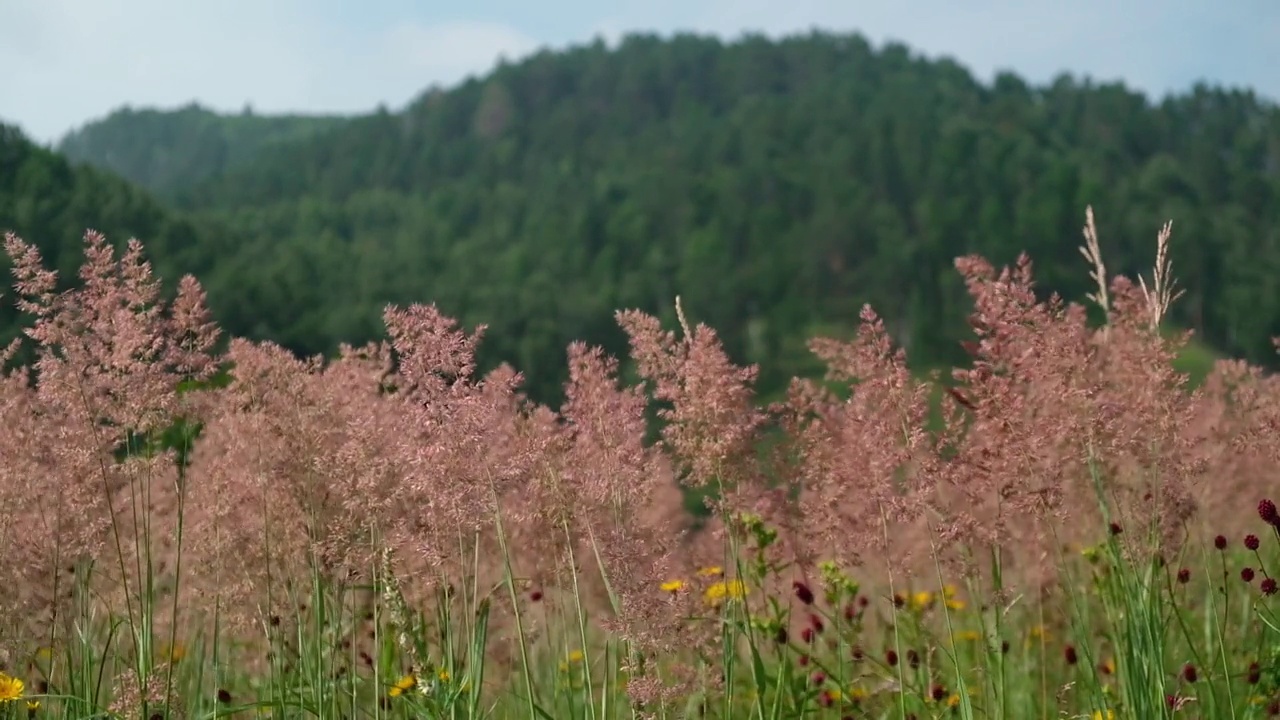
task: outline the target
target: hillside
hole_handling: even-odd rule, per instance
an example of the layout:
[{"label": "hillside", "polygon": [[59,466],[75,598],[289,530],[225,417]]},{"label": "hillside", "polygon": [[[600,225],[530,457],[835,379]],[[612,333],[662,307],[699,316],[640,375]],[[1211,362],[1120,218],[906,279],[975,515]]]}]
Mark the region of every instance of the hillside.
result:
[{"label": "hillside", "polygon": [[244,166],[272,144],[316,137],[344,122],[345,118],[328,116],[266,116],[255,114],[248,109],[238,115],[220,115],[194,104],[172,111],[123,108],[68,135],[59,142],[57,150],[73,162],[87,163],[114,173],[158,195],[169,195],[204,180]]},{"label": "hillside", "polygon": [[872,302],[915,358],[937,363],[956,361],[955,341],[966,334],[967,300],[950,260],[969,251],[1008,263],[1024,248],[1032,253],[1043,288],[1080,300],[1090,283],[1077,249],[1086,204],[1097,210],[1110,270],[1133,274],[1151,267],[1156,229],[1174,219],[1173,264],[1187,292],[1172,321],[1198,330],[1215,349],[1271,363],[1271,336],[1280,334],[1280,183],[1280,111],[1248,94],[1204,87],[1155,105],[1124,87],[1063,78],[1037,88],[1008,73],[986,86],[954,62],[922,60],[900,45],[874,48],[858,35],[814,34],[785,40],[630,37],[616,51],[597,44],[536,56],[445,92],[428,92],[400,113],[376,112],[306,137],[255,146],[245,162],[173,178],[173,203],[199,223],[233,228],[235,239],[207,270],[216,308],[233,331],[280,339],[300,351],[320,351],[377,334],[379,309],[387,302],[434,301],[468,323],[489,323],[486,360],[509,359],[529,375],[535,394],[553,393],[562,373],[564,345],[576,337],[623,350],[611,313],[621,306],[668,313],[678,293],[692,319],[716,326],[737,359],[766,363],[765,387],[776,390],[783,378],[812,369],[801,341],[810,334],[847,329],[862,302]]},{"label": "hillside", "polygon": [[[83,257],[83,234],[88,227],[102,232],[118,246],[132,236],[145,239],[152,263],[168,282],[176,282],[182,272],[209,267],[223,252],[226,235],[208,223],[199,228],[180,213],[165,208],[137,187],[107,173],[87,167],[72,166],[65,158],[33,144],[15,128],[0,124],[0,234],[12,231],[39,247],[46,261],[65,282],[76,277]],[[6,257],[0,264],[5,269],[0,306],[0,337],[6,342],[16,334],[15,316]]]}]

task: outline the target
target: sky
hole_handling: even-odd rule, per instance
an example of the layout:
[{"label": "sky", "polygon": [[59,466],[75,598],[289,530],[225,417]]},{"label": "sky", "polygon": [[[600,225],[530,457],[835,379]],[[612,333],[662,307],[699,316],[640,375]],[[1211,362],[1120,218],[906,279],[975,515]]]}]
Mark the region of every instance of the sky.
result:
[{"label": "sky", "polygon": [[491,68],[501,56],[513,61],[543,47],[562,48],[602,37],[612,42],[627,32],[696,31],[731,39],[748,30],[774,37],[819,29],[860,32],[878,45],[895,39],[930,57],[950,56],[987,82],[999,70],[1011,70],[1039,85],[1065,71],[1103,81],[1120,80],[1154,98],[1188,89],[1197,81],[1251,89],[1271,100],[1280,100],[1280,1],[1248,0],[1215,3],[1180,0],[1077,0],[1071,3],[1018,0],[629,0],[611,3],[585,0],[231,0],[0,0],[0,120],[16,124],[42,144],[122,106],[171,108],[193,102],[233,113],[248,104],[257,112],[366,112],[381,104],[397,109],[432,85],[447,87]]}]

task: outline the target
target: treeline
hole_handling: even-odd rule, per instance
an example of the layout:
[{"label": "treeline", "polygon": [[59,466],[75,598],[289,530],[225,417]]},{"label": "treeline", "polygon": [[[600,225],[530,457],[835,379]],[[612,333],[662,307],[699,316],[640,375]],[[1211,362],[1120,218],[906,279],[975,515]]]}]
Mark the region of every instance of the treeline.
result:
[{"label": "treeline", "polygon": [[[1131,275],[1149,269],[1159,224],[1174,219],[1173,264],[1186,292],[1171,321],[1194,329],[1219,350],[1274,365],[1270,338],[1280,330],[1280,110],[1248,93],[1202,87],[1154,105],[1121,85],[1099,85],[1064,77],[1043,88],[1006,73],[985,86],[955,62],[922,60],[898,44],[876,49],[858,35],[813,34],[784,40],[632,36],[613,51],[599,43],[535,56],[448,91],[428,91],[400,112],[381,111],[355,118],[292,118],[270,131],[265,117],[213,116],[204,111],[119,114],[107,120],[111,133],[89,127],[66,141],[66,151],[145,183],[166,199],[167,209],[145,206],[171,226],[135,226],[161,263],[193,271],[207,284],[214,310],[232,333],[276,339],[301,352],[321,352],[380,333],[378,315],[385,302],[433,301],[465,322],[490,324],[484,358],[510,361],[527,374],[535,396],[552,397],[563,378],[565,345],[577,337],[625,354],[611,312],[625,306],[669,315],[676,294],[692,319],[716,326],[736,360],[763,363],[766,391],[815,368],[802,345],[809,335],[849,331],[863,302],[872,302],[917,362],[955,363],[969,305],[951,259],[967,252],[1010,263],[1022,249],[1032,253],[1043,288],[1081,299],[1091,282],[1077,249],[1086,204],[1097,210],[1109,269]],[[14,225],[35,242],[76,242],[75,224],[17,221],[0,211],[0,226]],[[138,192],[118,183],[81,199],[84,223],[109,230],[92,215]],[[53,202],[19,183],[19,202]],[[170,123],[164,139],[149,139],[156,124]],[[156,161],[157,147],[178,160]]]}]

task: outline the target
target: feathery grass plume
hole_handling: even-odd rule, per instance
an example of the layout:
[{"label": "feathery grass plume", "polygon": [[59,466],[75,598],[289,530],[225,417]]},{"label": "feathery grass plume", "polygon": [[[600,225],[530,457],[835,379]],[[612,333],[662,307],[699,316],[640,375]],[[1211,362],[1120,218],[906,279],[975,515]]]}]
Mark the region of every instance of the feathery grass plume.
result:
[{"label": "feathery grass plume", "polygon": [[[809,347],[827,366],[826,380],[849,392],[845,400],[815,382],[798,380],[792,383],[787,409],[791,414],[786,428],[795,439],[799,456],[800,506],[809,556],[831,559],[847,567],[862,564],[868,555],[902,562],[907,559],[889,552],[895,536],[913,524],[918,530],[931,500],[935,454],[925,427],[929,412],[929,386],[911,378],[904,351],[894,349],[881,319],[868,307],[863,307],[858,335],[850,342],[822,339],[812,340]],[[897,542],[900,553],[908,550]]]},{"label": "feathery grass plume", "polygon": [[664,405],[657,414],[664,422],[662,436],[666,447],[676,462],[680,482],[689,487],[718,485],[727,493],[744,490],[759,479],[755,448],[765,416],[754,404],[751,386],[757,374],[755,366],[739,368],[726,356],[714,330],[700,324],[677,339],[674,333],[662,330],[657,318],[635,310],[617,313],[618,322],[629,337],[631,353],[641,377],[651,384],[654,397]]},{"label": "feathery grass plume", "polygon": [[[189,276],[180,281],[173,303],[165,302],[138,240],[130,240],[120,256],[101,234],[91,231],[85,234],[85,259],[76,285],[59,292],[56,274],[44,268],[39,251],[13,234],[5,234],[5,249],[12,261],[18,308],[35,319],[24,334],[33,345],[34,364],[5,372],[5,411],[22,410],[24,418],[9,417],[7,440],[0,449],[0,492],[5,493],[7,547],[0,564],[9,581],[0,592],[0,603],[9,617],[32,619],[39,627],[14,627],[9,641],[33,641],[35,631],[46,646],[68,635],[73,602],[84,601],[79,608],[105,603],[126,620],[137,652],[142,652],[159,609],[154,588],[173,588],[175,567],[165,561],[172,528],[153,522],[155,512],[180,501],[183,488],[174,456],[161,442],[161,435],[181,421],[199,421],[199,400],[179,389],[185,381],[207,379],[217,367],[211,352],[219,333],[209,318],[200,286]],[[143,669],[151,671],[146,657],[136,657]]]}]

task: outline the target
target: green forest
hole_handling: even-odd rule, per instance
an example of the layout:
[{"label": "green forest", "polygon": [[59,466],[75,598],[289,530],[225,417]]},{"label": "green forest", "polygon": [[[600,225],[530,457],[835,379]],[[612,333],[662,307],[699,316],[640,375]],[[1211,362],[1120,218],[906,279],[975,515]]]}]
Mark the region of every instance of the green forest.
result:
[{"label": "green forest", "polygon": [[[13,128],[0,129],[0,225],[39,245],[64,277],[73,277],[84,228],[102,230],[116,243],[137,235],[167,281],[191,271],[205,284],[217,319],[233,334],[277,341],[300,353],[324,353],[381,335],[380,313],[387,303],[431,302],[468,325],[488,324],[483,361],[509,361],[526,374],[531,395],[551,402],[565,374],[565,345],[578,338],[626,354],[613,310],[636,307],[672,319],[677,294],[690,320],[716,327],[736,361],[762,363],[761,391],[777,394],[787,378],[816,370],[804,339],[853,330],[861,304],[871,302],[917,364],[959,363],[968,304],[953,258],[975,252],[1004,264],[1029,251],[1043,290],[1079,301],[1089,289],[1088,269],[1077,251],[1086,205],[1095,207],[1110,271],[1134,275],[1151,267],[1158,227],[1173,220],[1172,266],[1186,292],[1170,322],[1193,329],[1212,350],[1276,366],[1271,338],[1280,328],[1280,108],[1247,92],[1203,86],[1156,102],[1119,84],[1098,84],[1065,75],[1039,88],[1010,73],[984,84],[956,62],[925,59],[902,45],[875,46],[857,34],[817,33],[785,39],[631,35],[613,49],[600,42],[533,56],[447,90],[427,90],[401,110],[346,117],[222,115],[194,106],[172,111],[122,109],[71,134],[53,149],[38,148]],[[16,313],[6,304],[0,325],[12,337]]]}]

